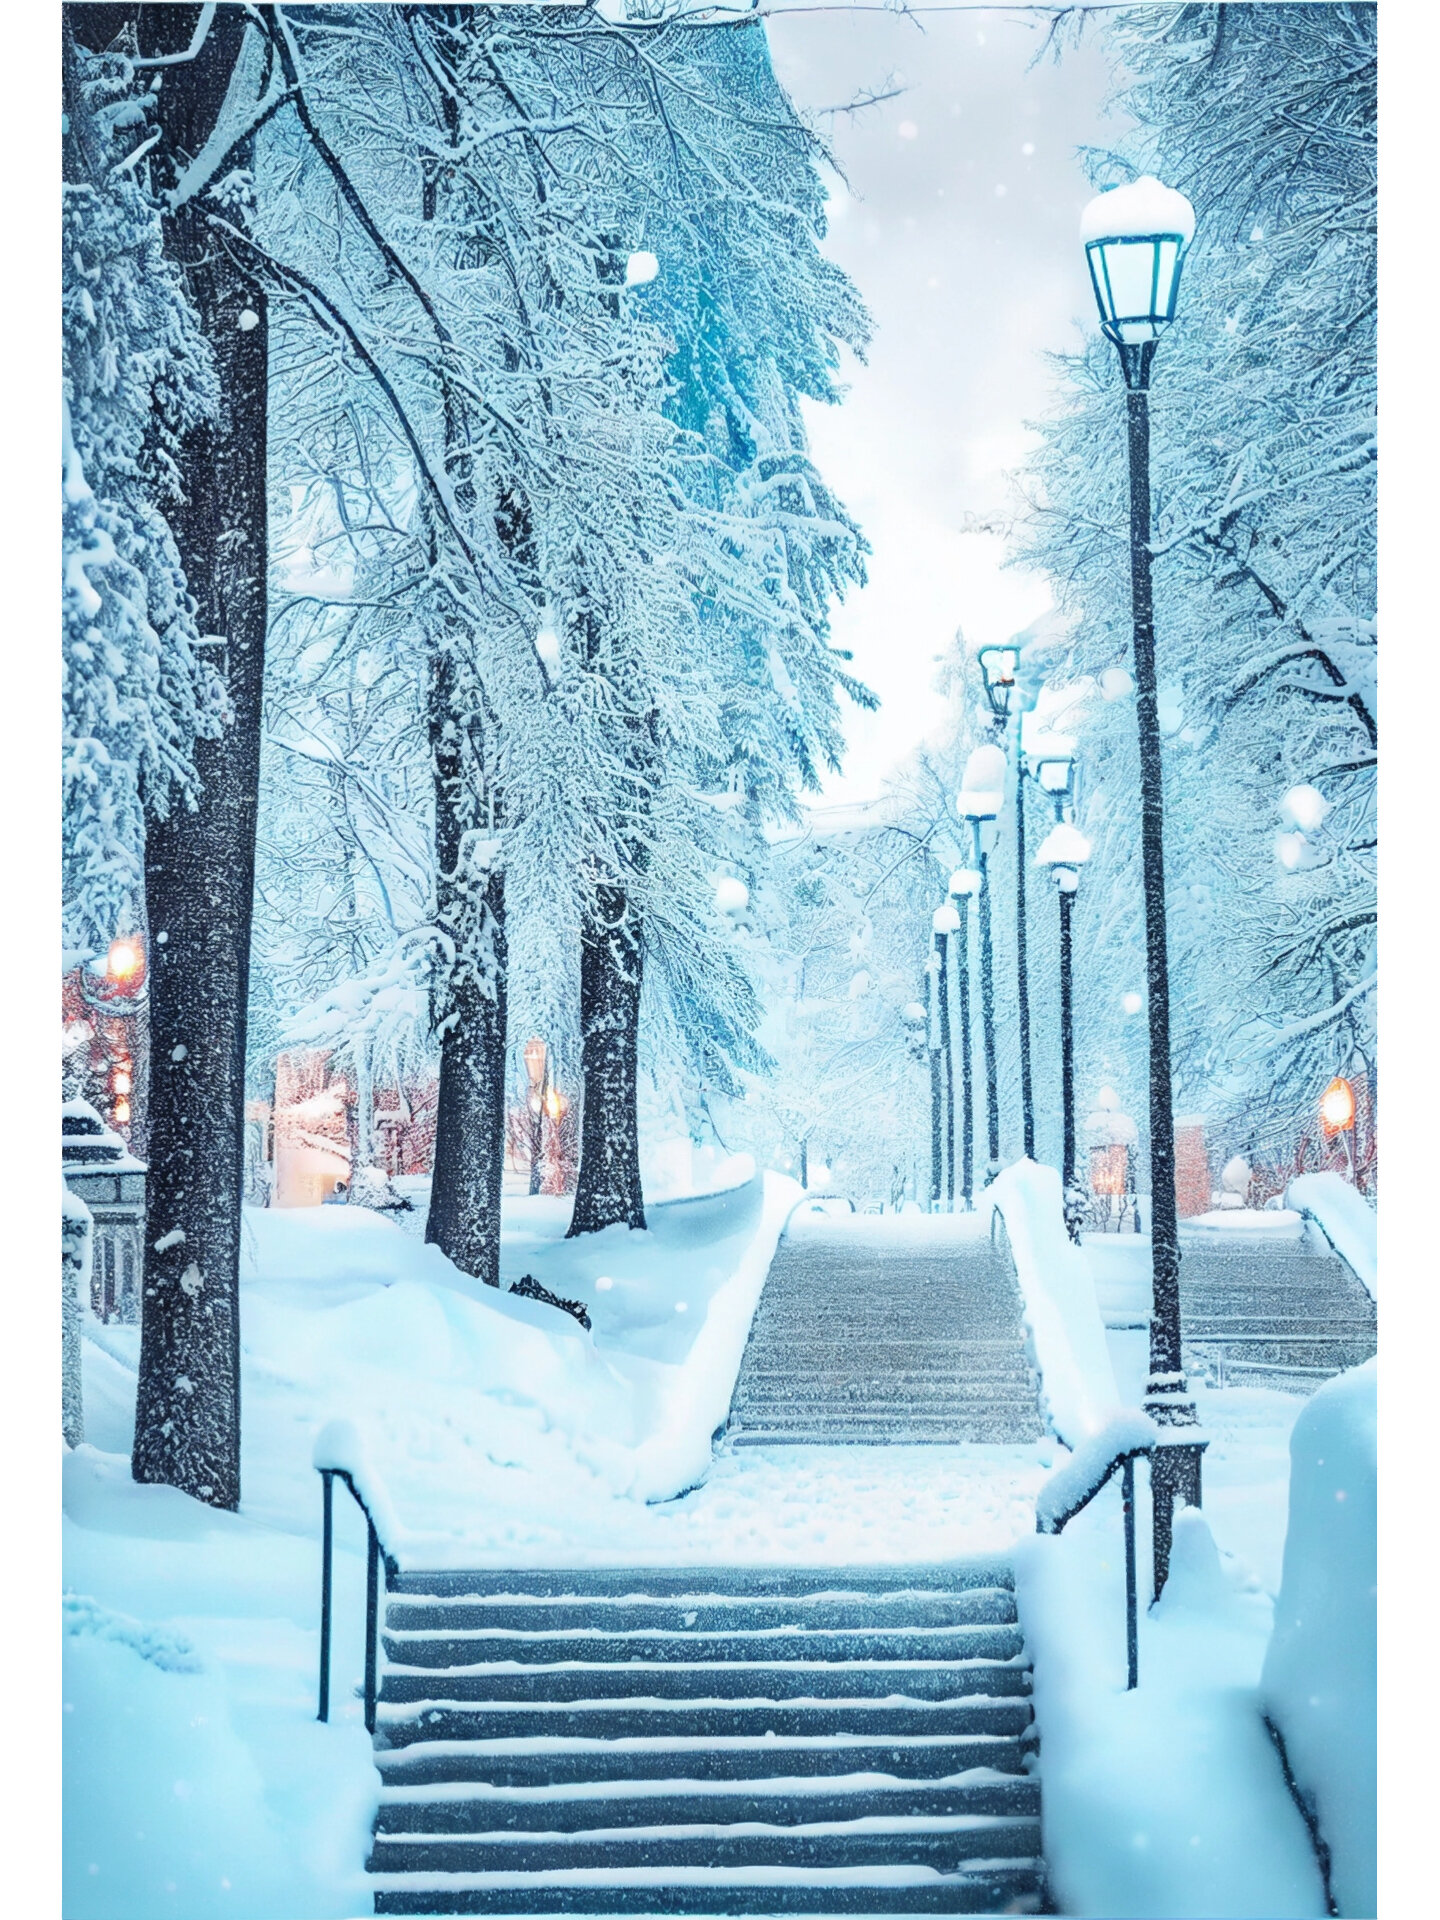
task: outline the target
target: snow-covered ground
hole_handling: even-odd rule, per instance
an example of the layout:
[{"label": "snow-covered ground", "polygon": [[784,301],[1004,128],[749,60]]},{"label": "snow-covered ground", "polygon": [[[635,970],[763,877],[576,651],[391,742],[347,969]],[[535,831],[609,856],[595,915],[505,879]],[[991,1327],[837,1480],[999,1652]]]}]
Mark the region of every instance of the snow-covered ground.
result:
[{"label": "snow-covered ground", "polygon": [[[134,1486],[126,1460],[134,1396],[135,1330],[89,1324],[85,1353],[87,1445],[66,1457],[66,1920],[323,1919],[368,1911],[363,1865],[376,1783],[354,1690],[362,1665],[363,1528],[340,1496],[333,1723],[315,1723],[320,1503],[311,1450],[328,1419],[353,1420],[398,1517],[401,1562],[512,1565],[902,1562],[1005,1549],[1033,1538],[1035,1496],[1048,1468],[1067,1457],[1053,1440],[1023,1447],[761,1448],[710,1457],[767,1264],[799,1189],[771,1176],[724,1196],[654,1210],[651,1231],[563,1242],[564,1202],[519,1200],[509,1207],[503,1266],[507,1282],[527,1273],[591,1311],[593,1337],[552,1308],[478,1288],[412,1235],[356,1208],[250,1215],[242,1292],[244,1472],[241,1514],[216,1514],[167,1489]],[[1253,1706],[1283,1551],[1288,1430],[1302,1401],[1248,1388],[1200,1395],[1207,1432],[1206,1506],[1227,1570],[1184,1602],[1183,1582],[1143,1629],[1141,1706],[1124,1698],[1118,1516],[1108,1493],[1022,1574],[1022,1601],[1037,1663],[1053,1863],[1077,1913],[1314,1912],[1284,1790]],[[1180,1750],[1205,1749],[1190,1784],[1210,1795],[1195,1854],[1175,1838],[1184,1800],[1158,1783],[1159,1727],[1169,1727]],[[1127,1400],[1138,1356],[1109,1333],[1116,1377]],[[1082,1758],[1098,1739],[1112,1764],[1099,1772]],[[876,1220],[876,1234],[938,1227]]]}]

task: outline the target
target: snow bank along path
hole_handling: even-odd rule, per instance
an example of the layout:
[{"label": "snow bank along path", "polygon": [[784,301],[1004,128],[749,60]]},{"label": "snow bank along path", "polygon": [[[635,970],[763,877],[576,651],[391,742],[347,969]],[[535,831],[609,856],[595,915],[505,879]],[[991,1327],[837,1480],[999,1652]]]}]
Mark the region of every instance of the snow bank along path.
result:
[{"label": "snow bank along path", "polygon": [[1377,1519],[1376,1362],[1372,1360],[1323,1385],[1298,1418],[1292,1434],[1289,1516],[1282,1583],[1261,1683],[1267,1711],[1284,1742],[1291,1771],[1330,1855],[1331,1890],[1341,1915],[1370,1916],[1376,1912],[1377,1668],[1376,1555]]},{"label": "snow bank along path", "polygon": [[1003,1223],[1021,1289],[1032,1361],[1040,1377],[1042,1400],[1055,1433],[1073,1450],[1100,1431],[1121,1409],[1093,1279],[1084,1254],[1069,1239],[1064,1223],[1060,1177],[1056,1169],[1023,1159],[1002,1172],[986,1191]]},{"label": "snow bank along path", "polygon": [[1377,1215],[1353,1186],[1332,1170],[1298,1176],[1288,1186],[1285,1197],[1288,1205],[1312,1217],[1336,1251],[1378,1303],[1377,1276]]}]

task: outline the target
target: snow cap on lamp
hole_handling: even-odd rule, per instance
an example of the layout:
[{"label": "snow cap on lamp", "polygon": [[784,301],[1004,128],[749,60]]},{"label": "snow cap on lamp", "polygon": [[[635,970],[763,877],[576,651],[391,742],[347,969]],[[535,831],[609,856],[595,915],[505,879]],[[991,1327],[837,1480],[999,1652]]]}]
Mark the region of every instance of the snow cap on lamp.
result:
[{"label": "snow cap on lamp", "polygon": [[1006,761],[1003,749],[993,744],[985,744],[975,748],[968,758],[962,779],[962,786],[956,801],[957,812],[963,817],[982,820],[995,818],[1003,807],[1006,773]]},{"label": "snow cap on lamp", "polygon": [[946,936],[958,932],[961,924],[958,912],[954,906],[948,901],[936,909],[932,917],[932,926],[935,935]]},{"label": "snow cap on lamp", "polygon": [[1154,342],[1174,317],[1182,262],[1195,230],[1194,209],[1186,197],[1148,174],[1133,182],[1098,194],[1083,210],[1080,229],[1104,332],[1118,348],[1136,347]]}]

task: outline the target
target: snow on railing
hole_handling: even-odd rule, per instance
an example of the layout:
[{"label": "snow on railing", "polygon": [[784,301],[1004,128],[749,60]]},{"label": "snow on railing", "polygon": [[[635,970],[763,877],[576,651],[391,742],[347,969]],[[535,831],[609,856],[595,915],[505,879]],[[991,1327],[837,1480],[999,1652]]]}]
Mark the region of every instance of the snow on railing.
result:
[{"label": "snow on railing", "polygon": [[1091,1273],[1083,1252],[1070,1241],[1065,1225],[1060,1176],[1054,1168],[1023,1159],[1000,1173],[985,1191],[1003,1225],[1022,1294],[1024,1317],[1049,1421],[1058,1438],[1075,1450],[1104,1428],[1119,1408],[1119,1395]]},{"label": "snow on railing", "polygon": [[1037,1531],[1055,1534],[1096,1495],[1123,1460],[1148,1452],[1161,1437],[1159,1428],[1141,1409],[1130,1409],[1115,1415],[1100,1431],[1083,1443],[1062,1465],[1047,1475],[1036,1501]]},{"label": "snow on railing", "polygon": [[1340,1258],[1351,1268],[1374,1300],[1378,1301],[1377,1284],[1377,1216],[1357,1189],[1336,1172],[1330,1170],[1302,1175],[1290,1182],[1285,1193],[1286,1205],[1313,1219]]},{"label": "snow on railing", "polygon": [[329,1707],[333,1572],[333,1483],[338,1477],[346,1486],[364,1515],[367,1525],[367,1609],[364,1692],[366,1731],[373,1734],[376,1721],[381,1569],[392,1579],[398,1572],[398,1562],[382,1542],[381,1531],[393,1543],[399,1539],[400,1529],[383,1484],[373,1469],[358,1429],[347,1418],[329,1421],[317,1438],[312,1459],[322,1478],[323,1530],[319,1697],[318,1720],[328,1721]]}]

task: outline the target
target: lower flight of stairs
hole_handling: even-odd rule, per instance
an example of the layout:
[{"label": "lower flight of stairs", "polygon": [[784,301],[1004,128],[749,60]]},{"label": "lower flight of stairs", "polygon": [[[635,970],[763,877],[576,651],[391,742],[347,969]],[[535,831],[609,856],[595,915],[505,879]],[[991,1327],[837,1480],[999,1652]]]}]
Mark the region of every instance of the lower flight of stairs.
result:
[{"label": "lower flight of stairs", "polygon": [[804,1570],[749,1568],[400,1574],[388,1594],[376,1753],[383,1784],[370,1861],[377,1914],[847,1915],[1036,1913],[1042,1901],[1039,1810],[1028,1671],[1008,1567],[981,1561],[942,1566]]},{"label": "lower flight of stairs", "polygon": [[986,1236],[881,1249],[829,1222],[817,1230],[786,1233],[771,1264],[737,1380],[727,1432],[731,1445],[774,1444],[1028,1442],[1043,1434],[1035,1380],[1026,1360],[1019,1290],[1008,1259]]}]

